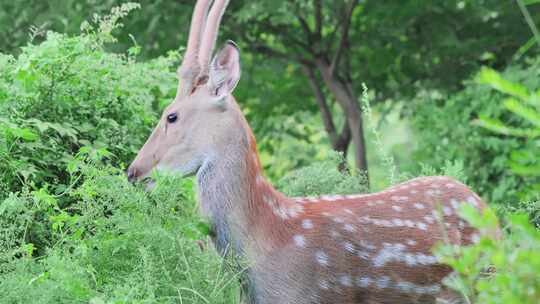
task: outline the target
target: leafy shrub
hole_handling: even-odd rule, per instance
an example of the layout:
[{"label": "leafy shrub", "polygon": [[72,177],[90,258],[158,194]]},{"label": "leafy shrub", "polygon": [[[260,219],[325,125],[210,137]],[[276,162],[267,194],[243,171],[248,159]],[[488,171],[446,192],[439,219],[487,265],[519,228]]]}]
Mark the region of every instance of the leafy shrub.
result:
[{"label": "leafy shrub", "polygon": [[18,191],[23,184],[33,183],[37,189],[46,183],[51,184],[53,193],[60,193],[65,189],[69,174],[64,170],[72,157],[83,146],[109,154],[111,163],[117,165],[129,161],[147,136],[156,119],[159,104],[172,99],[176,86],[173,66],[178,56],[173,52],[169,57],[143,62],[136,62],[134,56],[138,51],[138,47],[131,48],[127,54],[115,54],[104,51],[104,44],[115,41],[110,32],[118,26],[117,20],[136,6],[126,5],[115,9],[111,16],[97,19],[99,25],[93,26],[88,23],[84,26],[85,33],[74,37],[51,32],[47,33],[46,40],[38,45],[28,44],[17,58],[7,55],[0,54],[0,193]]},{"label": "leafy shrub", "polygon": [[478,122],[480,125],[496,133],[512,137],[521,138],[530,143],[522,148],[512,152],[508,161],[508,165],[512,172],[523,177],[525,184],[520,195],[526,199],[533,198],[540,198],[540,101],[540,90],[535,92],[529,92],[527,88],[517,83],[513,83],[502,78],[500,74],[493,70],[485,68],[478,75],[479,82],[487,84],[507,96],[503,103],[504,108],[513,114],[522,121],[521,126],[516,127],[505,123],[497,119],[493,119],[485,116],[481,116]]},{"label": "leafy shrub", "polygon": [[282,191],[287,195],[292,196],[299,196],[318,195],[335,193],[344,194],[360,193],[367,192],[366,181],[365,176],[359,173],[355,174],[350,174],[344,171],[342,173],[338,168],[341,163],[341,156],[334,152],[328,159],[314,163],[308,166],[295,170],[288,174],[278,181],[276,187]]},{"label": "leafy shrub", "polygon": [[239,294],[236,275],[228,271],[227,263],[211,250],[200,251],[198,239],[207,240],[208,226],[197,215],[191,181],[158,176],[157,187],[148,193],[128,183],[121,169],[133,156],[148,134],[162,105],[172,99],[176,86],[173,68],[178,54],[141,63],[133,58],[140,51],[136,45],[125,54],[115,54],[104,51],[104,45],[115,40],[111,32],[120,25],[116,21],[138,5],[128,4],[113,9],[111,16],[95,17],[96,24],[84,23],[82,35],[72,37],[50,32],[42,44],[26,46],[17,58],[0,53],[0,303],[235,303]]},{"label": "leafy shrub", "polygon": [[[498,134],[477,126],[473,122],[480,116],[488,117],[517,126],[527,127],[527,123],[506,110],[503,103],[507,96],[494,90],[482,83],[475,81],[467,81],[462,91],[449,96],[444,96],[436,92],[424,92],[420,94],[417,102],[413,105],[412,126],[418,138],[418,145],[414,155],[416,160],[433,167],[439,167],[447,161],[463,161],[465,173],[470,184],[475,190],[487,197],[489,201],[500,203],[508,203],[526,199],[522,191],[529,183],[529,179],[518,175],[510,170],[509,163],[518,151],[538,151],[537,143],[523,138]],[[513,83],[520,83],[531,92],[540,89],[540,58],[530,61],[527,67],[516,65],[508,67],[502,74],[504,78]]]},{"label": "leafy shrub", "polygon": [[[482,236],[479,242],[475,245],[465,247],[453,246],[443,246],[438,248],[437,254],[443,262],[449,264],[454,269],[455,273],[446,279],[446,284],[466,298],[467,303],[506,304],[529,304],[537,303],[540,296],[540,238],[540,231],[529,223],[527,214],[521,213],[508,214],[507,218],[509,231],[505,233],[502,239],[496,239],[488,232],[493,232],[498,223],[494,213],[488,211],[481,215],[472,208],[462,209],[461,215],[482,232]],[[488,274],[485,270],[491,270]]]},{"label": "leafy shrub", "polygon": [[[157,187],[148,193],[129,184],[121,170],[79,163],[78,172],[84,182],[63,194],[79,201],[69,209],[58,209],[47,212],[50,222],[47,228],[60,235],[52,246],[48,246],[46,253],[39,259],[32,258],[32,245],[14,223],[27,223],[26,219],[40,209],[39,205],[25,203],[31,200],[38,200],[38,194],[12,195],[0,203],[3,212],[0,222],[1,229],[14,230],[0,235],[2,247],[0,263],[0,289],[2,293],[2,303],[136,303],[168,303],[172,302],[191,303],[236,303],[238,295],[237,279],[213,250],[201,250],[195,240],[205,238],[208,232],[207,227],[197,216],[191,181],[170,177],[158,177]],[[13,216],[4,217],[6,211]],[[26,212],[20,212],[20,208],[26,208]]]}]

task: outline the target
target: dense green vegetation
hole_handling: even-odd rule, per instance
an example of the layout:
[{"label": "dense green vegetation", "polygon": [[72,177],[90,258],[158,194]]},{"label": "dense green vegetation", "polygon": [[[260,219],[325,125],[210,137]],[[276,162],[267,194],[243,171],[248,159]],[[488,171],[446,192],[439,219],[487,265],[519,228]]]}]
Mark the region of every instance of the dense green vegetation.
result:
[{"label": "dense green vegetation", "polygon": [[[294,56],[310,60],[318,57],[290,42],[296,38],[315,39],[332,50],[326,54],[331,57],[336,46],[330,32],[340,28],[340,6],[329,2],[320,7],[323,16],[322,37],[315,37],[317,6],[307,1],[277,1],[275,6],[237,1],[228,13],[235,17],[223,26],[224,38],[236,37],[243,50],[244,75],[237,96],[257,136],[266,172],[280,190],[291,196],[374,191],[404,179],[420,175],[447,174],[466,182],[496,209],[499,219],[492,212],[482,215],[463,209],[463,216],[484,234],[478,245],[467,247],[439,247],[436,253],[457,271],[447,283],[473,303],[535,303],[540,296],[540,80],[539,42],[533,39],[518,7],[502,1],[419,2],[365,1],[351,15],[350,45],[338,76],[353,84],[357,103],[363,112],[370,182],[368,188],[365,175],[356,169],[353,153],[343,163],[331,139],[309,85],[311,79],[320,85],[336,126],[346,125],[343,112],[315,68],[313,80]],[[177,28],[186,24],[192,5],[161,1],[141,4],[142,8],[120,22],[138,4],[127,4],[113,10],[111,14],[84,22],[91,14],[107,12],[117,1],[67,1],[60,6],[54,1],[34,1],[31,6],[14,1],[0,4],[0,27],[13,29],[0,34],[0,271],[0,303],[237,303],[240,296],[238,277],[242,274],[207,248],[208,223],[199,218],[191,180],[157,175],[157,188],[147,192],[126,182],[123,171],[149,134],[162,109],[174,97],[176,86],[175,71],[182,53],[176,49],[186,37]],[[497,222],[504,228],[502,241],[493,241],[490,233]],[[300,11],[313,33],[307,34],[293,14]],[[524,1],[534,18],[539,1]],[[29,24],[43,26],[28,37]],[[287,53],[286,61],[269,50]],[[279,30],[285,27],[292,29],[281,37]],[[484,271],[491,267],[498,271],[487,276]]]}]

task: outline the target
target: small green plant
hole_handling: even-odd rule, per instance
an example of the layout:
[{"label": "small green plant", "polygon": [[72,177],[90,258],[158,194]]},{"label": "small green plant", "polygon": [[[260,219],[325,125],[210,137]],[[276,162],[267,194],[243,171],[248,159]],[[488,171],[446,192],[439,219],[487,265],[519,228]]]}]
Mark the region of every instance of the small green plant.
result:
[{"label": "small green plant", "polygon": [[382,140],[373,117],[368,90],[368,88],[365,83],[362,83],[363,92],[361,100],[362,104],[362,112],[367,122],[368,127],[369,131],[373,134],[373,140],[372,144],[377,148],[377,154],[381,161],[387,174],[386,178],[387,186],[392,185],[398,182],[400,178],[398,175],[398,171],[393,157],[387,153],[383,147]]},{"label": "small green plant", "polygon": [[358,172],[357,174],[351,174],[348,172],[339,170],[339,166],[342,162],[342,156],[337,153],[333,153],[326,160],[317,162],[305,167],[296,170],[288,174],[278,181],[276,186],[287,195],[292,196],[299,196],[318,195],[336,193],[342,194],[363,193],[368,191],[365,176]]},{"label": "small green plant", "polygon": [[530,91],[524,86],[517,83],[506,80],[497,72],[491,69],[483,68],[476,78],[478,82],[489,86],[507,96],[502,102],[503,108],[516,116],[505,123],[499,119],[483,115],[477,120],[477,124],[489,130],[502,135],[526,139],[528,144],[521,148],[511,152],[510,157],[507,163],[512,172],[523,177],[527,182],[522,192],[522,199],[539,199],[540,187],[540,91]]},{"label": "small green plant", "polygon": [[479,230],[481,234],[480,240],[477,244],[463,247],[446,245],[439,247],[436,251],[441,261],[451,266],[455,273],[447,278],[445,282],[448,286],[461,294],[468,303],[505,304],[537,304],[540,297],[540,238],[540,232],[529,222],[527,214],[521,213],[508,214],[507,219],[508,223],[507,232],[500,238],[495,237],[498,226],[497,218],[493,212],[487,209],[482,215],[472,207],[463,208],[460,213],[471,225]]}]

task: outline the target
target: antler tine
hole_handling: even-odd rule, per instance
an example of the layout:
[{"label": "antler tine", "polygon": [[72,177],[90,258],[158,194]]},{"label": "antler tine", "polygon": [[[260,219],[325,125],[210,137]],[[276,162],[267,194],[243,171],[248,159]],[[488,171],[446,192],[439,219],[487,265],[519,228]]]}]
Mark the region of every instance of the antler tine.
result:
[{"label": "antler tine", "polygon": [[202,37],[201,47],[199,57],[199,64],[202,70],[199,75],[199,79],[203,79],[207,77],[209,68],[210,60],[210,56],[212,55],[221,19],[226,8],[230,0],[216,0],[212,6],[208,16],[206,25],[205,30]]},{"label": "antler tine", "polygon": [[198,0],[195,6],[191,22],[187,46],[182,63],[178,71],[183,83],[181,92],[185,94],[190,91],[194,84],[195,78],[199,75],[201,67],[198,62],[198,55],[200,50],[200,46],[202,38],[202,34],[205,29],[206,17],[211,1],[212,0]]}]

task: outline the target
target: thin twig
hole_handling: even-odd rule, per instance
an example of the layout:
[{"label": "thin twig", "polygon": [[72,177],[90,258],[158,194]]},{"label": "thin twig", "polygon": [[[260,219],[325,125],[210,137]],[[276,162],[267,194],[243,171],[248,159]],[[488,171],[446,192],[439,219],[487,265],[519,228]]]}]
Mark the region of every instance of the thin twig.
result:
[{"label": "thin twig", "polygon": [[524,17],[534,36],[539,46],[540,46],[540,34],[528,10],[522,0],[516,0],[519,7]]}]

